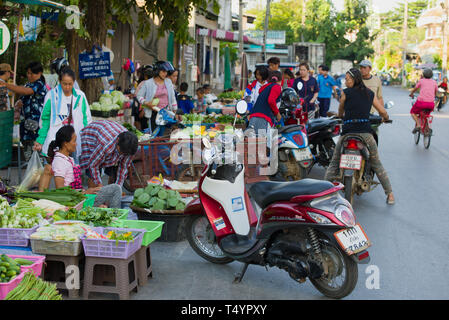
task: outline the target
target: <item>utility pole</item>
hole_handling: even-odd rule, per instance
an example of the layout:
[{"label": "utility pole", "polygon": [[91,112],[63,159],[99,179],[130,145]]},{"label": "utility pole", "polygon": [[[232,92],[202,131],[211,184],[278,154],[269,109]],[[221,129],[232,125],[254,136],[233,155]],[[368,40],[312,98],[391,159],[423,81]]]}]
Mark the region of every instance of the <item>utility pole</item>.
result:
[{"label": "utility pole", "polygon": [[402,64],[403,68],[402,75],[402,87],[406,87],[407,83],[406,76],[406,72],[405,67],[406,61],[408,33],[408,0],[405,0],[404,7],[404,13],[403,34],[403,51]]},{"label": "utility pole", "polygon": [[306,13],[306,0],[302,0],[302,6],[303,4],[302,13],[302,26],[303,30],[301,34],[301,42],[304,42],[304,31],[305,27]]},{"label": "utility pole", "polygon": [[243,52],[243,6],[244,8],[243,0],[239,0],[239,51],[241,55]]},{"label": "utility pole", "polygon": [[442,74],[443,78],[447,76],[447,71],[448,51],[448,27],[449,7],[448,0],[443,1],[445,2],[439,2],[442,7],[444,11],[443,20],[443,47],[442,66]]},{"label": "utility pole", "polygon": [[265,23],[264,27],[263,52],[263,57],[262,57],[264,64],[266,61],[266,54],[267,36],[268,28],[270,13],[270,8],[271,0],[267,0],[266,10]]}]

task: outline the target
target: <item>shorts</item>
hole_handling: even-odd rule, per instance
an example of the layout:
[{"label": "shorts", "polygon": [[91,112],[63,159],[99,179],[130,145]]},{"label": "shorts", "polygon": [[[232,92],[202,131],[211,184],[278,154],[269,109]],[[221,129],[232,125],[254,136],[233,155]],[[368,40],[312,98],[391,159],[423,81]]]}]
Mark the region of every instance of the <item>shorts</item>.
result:
[{"label": "shorts", "polygon": [[416,102],[413,106],[410,112],[412,114],[419,114],[423,111],[431,112],[433,111],[435,107],[435,103],[433,102],[416,101]]}]

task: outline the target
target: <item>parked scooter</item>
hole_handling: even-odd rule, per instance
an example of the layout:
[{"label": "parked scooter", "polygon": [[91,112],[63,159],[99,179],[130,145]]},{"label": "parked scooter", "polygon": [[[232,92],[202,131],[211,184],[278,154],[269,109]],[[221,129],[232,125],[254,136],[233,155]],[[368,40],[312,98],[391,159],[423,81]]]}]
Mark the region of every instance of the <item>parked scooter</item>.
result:
[{"label": "parked scooter", "polygon": [[307,169],[313,164],[314,158],[312,153],[308,145],[308,139],[306,130],[303,125],[296,124],[292,124],[285,126],[284,123],[292,123],[288,120],[295,118],[295,113],[298,108],[300,101],[295,91],[291,88],[288,88],[283,91],[279,110],[283,118],[281,126],[278,130],[278,138],[276,139],[279,143],[278,148],[278,173],[270,179],[277,180],[280,178],[287,181],[291,180],[296,181],[306,178],[307,174]]},{"label": "parked scooter", "polygon": [[[250,264],[268,267],[277,267],[288,272],[291,278],[300,283],[304,282],[309,278],[313,285],[327,297],[339,299],[349,295],[356,287],[358,276],[358,263],[368,263],[370,259],[367,249],[371,244],[362,227],[357,223],[352,207],[338,192],[344,188],[341,184],[333,184],[329,182],[309,179],[293,182],[261,182],[246,186],[244,181],[245,167],[237,162],[222,161],[227,156],[219,151],[206,139],[202,139],[205,146],[204,158],[205,166],[198,187],[199,197],[187,205],[184,214],[189,217],[186,226],[186,236],[193,250],[200,256],[213,263],[222,264],[238,261],[244,264],[241,272],[237,274],[234,282],[241,282],[247,269]],[[238,106],[239,114],[245,114],[245,107]],[[230,141],[238,142],[237,137],[231,137]]]},{"label": "parked scooter", "polygon": [[326,168],[329,166],[333,156],[336,145],[334,138],[340,136],[341,130],[342,120],[335,117],[331,117],[329,118],[321,118],[312,120],[311,119],[307,125],[307,129],[309,141],[309,146],[315,159],[314,163]]}]

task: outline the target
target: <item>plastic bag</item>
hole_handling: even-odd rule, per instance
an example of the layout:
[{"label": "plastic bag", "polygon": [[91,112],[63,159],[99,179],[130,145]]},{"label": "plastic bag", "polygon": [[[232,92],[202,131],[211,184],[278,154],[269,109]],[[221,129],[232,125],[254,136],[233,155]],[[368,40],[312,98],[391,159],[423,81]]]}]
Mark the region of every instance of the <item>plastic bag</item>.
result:
[{"label": "plastic bag", "polygon": [[38,151],[34,151],[28,163],[27,169],[23,180],[18,189],[18,190],[22,191],[26,191],[35,186],[39,183],[41,177],[44,171],[44,168],[42,164],[39,155]]}]

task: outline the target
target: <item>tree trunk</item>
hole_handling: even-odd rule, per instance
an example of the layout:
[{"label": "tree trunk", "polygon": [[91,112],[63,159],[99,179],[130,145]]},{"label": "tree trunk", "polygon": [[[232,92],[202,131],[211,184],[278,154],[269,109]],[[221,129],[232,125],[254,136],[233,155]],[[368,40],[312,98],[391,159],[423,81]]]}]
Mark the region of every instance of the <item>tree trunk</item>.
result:
[{"label": "tree trunk", "polygon": [[[107,27],[106,23],[107,15],[107,8],[106,6],[107,0],[87,0],[86,28],[90,36],[90,38],[85,41],[85,48],[87,52],[91,52],[94,45],[102,48],[106,41]],[[90,104],[96,101],[97,102],[103,88],[101,77],[96,79],[91,79],[83,80],[81,86]]]}]

